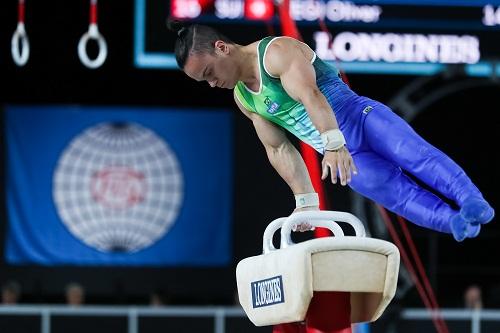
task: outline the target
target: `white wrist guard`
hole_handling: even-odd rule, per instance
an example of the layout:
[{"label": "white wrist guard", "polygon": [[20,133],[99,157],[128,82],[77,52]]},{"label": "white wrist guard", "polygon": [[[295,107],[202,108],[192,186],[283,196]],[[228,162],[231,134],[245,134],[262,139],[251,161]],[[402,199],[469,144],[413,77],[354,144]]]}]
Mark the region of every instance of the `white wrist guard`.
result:
[{"label": "white wrist guard", "polygon": [[342,133],[339,129],[332,129],[332,130],[325,131],[325,132],[321,134],[322,143],[323,141],[325,151],[332,151],[337,150],[344,146],[346,143],[345,139]]},{"label": "white wrist guard", "polygon": [[296,194],[295,197],[296,204],[296,208],[313,207],[319,206],[319,198],[318,194],[313,192],[313,193]]}]

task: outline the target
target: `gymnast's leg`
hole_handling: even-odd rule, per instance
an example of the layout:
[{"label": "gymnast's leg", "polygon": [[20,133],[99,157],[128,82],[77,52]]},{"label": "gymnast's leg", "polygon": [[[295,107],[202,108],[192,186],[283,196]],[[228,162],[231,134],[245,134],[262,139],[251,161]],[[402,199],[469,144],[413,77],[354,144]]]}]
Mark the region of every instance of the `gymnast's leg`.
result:
[{"label": "gymnast's leg", "polygon": [[461,167],[456,164],[451,158],[427,142],[412,129],[408,123],[394,113],[386,106],[377,102],[374,107],[366,117],[364,125],[364,138],[373,151],[412,174],[429,186],[446,197],[454,201],[460,207],[463,218],[471,222],[486,223],[492,220],[495,212],[484,199],[480,191],[472,182]]},{"label": "gymnast's leg", "polygon": [[[351,179],[350,187],[354,190],[378,203],[397,214],[420,226],[447,233],[453,233],[449,222],[460,213],[453,209],[436,195],[419,186],[398,167],[372,151],[354,152],[353,159],[358,169],[358,174]],[[461,223],[459,231],[465,234],[454,234],[455,239],[460,240],[468,236],[475,236],[479,231],[480,225],[473,226],[468,223]]]}]

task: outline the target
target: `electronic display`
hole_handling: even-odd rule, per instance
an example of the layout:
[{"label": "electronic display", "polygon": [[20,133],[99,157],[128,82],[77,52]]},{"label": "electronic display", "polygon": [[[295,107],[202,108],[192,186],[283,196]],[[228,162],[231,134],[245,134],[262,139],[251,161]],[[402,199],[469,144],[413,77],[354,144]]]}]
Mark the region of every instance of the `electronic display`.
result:
[{"label": "electronic display", "polygon": [[[489,76],[500,74],[500,66],[496,66],[500,52],[500,1],[461,0],[421,1],[386,0],[374,1],[301,0],[290,0],[290,15],[295,20],[304,41],[313,48],[322,59],[334,62],[347,72],[370,73],[431,75],[442,70],[445,66],[454,65],[464,66],[466,73],[473,76]],[[175,35],[166,29],[165,22],[168,16],[189,22],[213,26],[240,44],[249,43],[269,35],[280,35],[279,17],[276,4],[270,0],[136,0],[135,51],[136,66],[143,68],[177,68],[173,54]]]}]

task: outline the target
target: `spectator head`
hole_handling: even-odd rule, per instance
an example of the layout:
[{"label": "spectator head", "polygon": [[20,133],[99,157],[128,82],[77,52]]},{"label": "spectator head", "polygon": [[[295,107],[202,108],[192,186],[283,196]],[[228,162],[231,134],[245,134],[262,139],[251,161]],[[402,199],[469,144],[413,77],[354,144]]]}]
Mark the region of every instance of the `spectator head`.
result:
[{"label": "spectator head", "polygon": [[482,293],[480,287],[476,285],[472,285],[468,287],[467,288],[464,293],[464,298],[465,308],[470,309],[481,309],[483,306],[482,297]]},{"label": "spectator head", "polygon": [[74,306],[78,306],[84,304],[85,298],[85,292],[83,286],[77,283],[70,283],[66,286],[65,290],[66,304]]},{"label": "spectator head", "polygon": [[170,303],[170,299],[169,295],[166,291],[162,290],[155,290],[150,294],[150,298],[149,302],[151,306],[162,306],[166,305]]},{"label": "spectator head", "polygon": [[15,281],[7,281],[2,287],[2,304],[17,304],[21,295],[21,287],[19,283]]}]

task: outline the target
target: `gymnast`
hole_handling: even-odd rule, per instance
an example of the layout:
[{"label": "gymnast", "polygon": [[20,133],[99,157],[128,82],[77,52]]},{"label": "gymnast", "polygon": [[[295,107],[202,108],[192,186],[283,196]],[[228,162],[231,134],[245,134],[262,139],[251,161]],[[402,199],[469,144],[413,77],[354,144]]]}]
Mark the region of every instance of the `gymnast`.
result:
[{"label": "gymnast", "polygon": [[[259,138],[263,144],[270,162],[294,193],[296,202],[296,211],[319,209],[319,199],[314,190],[302,157],[284,133],[283,128],[323,155],[322,166],[322,179],[330,178],[333,184],[348,185],[355,191],[420,226],[452,235],[458,241],[478,236],[482,224],[490,222],[494,217],[494,210],[461,167],[445,154],[422,138],[411,126],[382,103],[355,93],[342,80],[336,68],[320,59],[308,45],[289,37],[267,37],[247,45],[239,45],[211,27],[196,24],[190,25],[175,21],[168,21],[169,28],[177,33],[175,52],[178,65],[188,76],[198,81],[207,81],[211,87],[233,89],[235,101],[239,108],[252,122]],[[300,231],[308,230],[311,226],[305,222],[296,228]],[[424,189],[414,178],[426,185]]]}]

